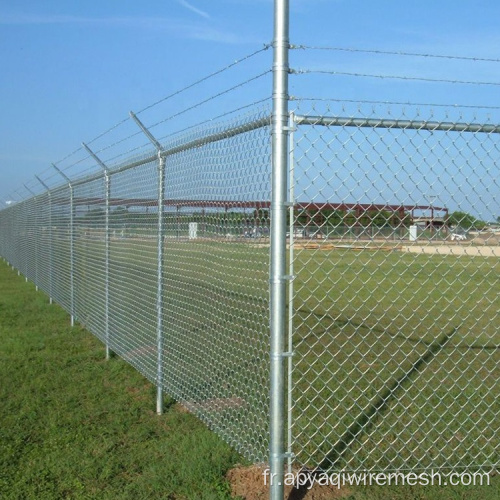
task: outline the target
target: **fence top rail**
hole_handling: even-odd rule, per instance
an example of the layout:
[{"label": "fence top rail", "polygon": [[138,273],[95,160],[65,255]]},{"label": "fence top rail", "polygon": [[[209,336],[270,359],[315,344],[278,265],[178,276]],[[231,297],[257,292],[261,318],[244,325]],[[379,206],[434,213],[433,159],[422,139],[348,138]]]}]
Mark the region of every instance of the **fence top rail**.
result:
[{"label": "fence top rail", "polygon": [[[118,173],[150,163],[158,160],[158,157],[166,158],[173,155],[201,147],[208,144],[224,140],[271,125],[271,115],[264,116],[245,123],[226,128],[215,133],[176,145],[166,149],[162,149],[160,153],[156,152],[131,162],[107,170],[107,175],[111,176]],[[87,175],[79,179],[71,180],[71,188],[77,187],[76,186],[103,179],[106,172],[100,171],[95,173]],[[49,194],[60,189],[67,188],[69,184],[59,185],[51,188],[41,181]],[[14,205],[17,205],[27,200],[22,200]],[[2,210],[5,210],[11,207],[7,207]],[[66,179],[68,178],[63,174]]]},{"label": "fence top rail", "polygon": [[[158,157],[166,158],[175,154],[194,149],[212,143],[227,139],[270,125],[271,116],[264,116],[264,117],[256,119],[247,123],[228,128],[215,133],[174,146],[166,149],[162,149],[160,153],[156,152],[134,161],[115,168],[110,168],[107,173],[111,176],[118,173],[150,163],[158,160]],[[82,184],[103,178],[103,172],[97,172],[97,173],[86,176],[73,182],[74,186]]]},{"label": "fence top rail", "polygon": [[405,129],[417,130],[436,131],[468,132],[475,133],[500,134],[500,125],[491,124],[442,122],[417,120],[402,120],[375,118],[359,118],[347,117],[325,116],[303,115],[294,115],[294,122],[298,125],[333,126],[352,127],[362,128]]},{"label": "fence top rail", "polygon": [[[270,209],[271,203],[269,200],[239,200],[223,199],[219,200],[209,199],[163,199],[163,206],[173,206],[179,208],[187,207],[192,208],[223,208],[227,210],[234,209]],[[158,200],[153,198],[110,198],[109,201],[110,206],[121,207],[158,207]],[[74,206],[80,206],[103,205],[107,202],[105,197],[77,197],[73,199]],[[66,205],[71,202],[69,198],[56,201],[56,205]]]}]

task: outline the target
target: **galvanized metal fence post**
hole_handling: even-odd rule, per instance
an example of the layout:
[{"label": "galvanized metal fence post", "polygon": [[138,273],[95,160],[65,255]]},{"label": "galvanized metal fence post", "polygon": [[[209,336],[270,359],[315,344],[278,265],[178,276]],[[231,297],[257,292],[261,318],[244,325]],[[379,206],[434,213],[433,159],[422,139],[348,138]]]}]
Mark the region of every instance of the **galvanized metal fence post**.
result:
[{"label": "galvanized metal fence post", "polygon": [[131,110],[130,115],[135,122],[157,150],[158,158],[158,193],[157,204],[158,208],[157,237],[157,295],[156,299],[157,319],[157,368],[156,381],[157,387],[156,410],[158,415],[163,414],[163,347],[164,343],[163,326],[163,312],[164,308],[163,285],[163,266],[164,244],[164,222],[163,209],[165,193],[165,158],[162,154],[162,149],[161,145],[135,114]]},{"label": "galvanized metal fence post", "polygon": [[104,170],[105,192],[105,359],[109,360],[111,356],[110,343],[109,313],[110,291],[109,281],[110,279],[110,231],[109,223],[110,217],[110,176],[107,168],[102,164]]},{"label": "galvanized metal fence post", "polygon": [[161,151],[158,152],[158,207],[158,279],[157,302],[157,414],[163,414],[163,323],[163,265],[164,243],[164,228],[163,203],[165,192],[165,159],[161,155]]},{"label": "galvanized metal fence post", "polygon": [[[290,130],[289,151],[289,226],[288,228],[289,236],[288,242],[289,244],[289,271],[290,280],[288,290],[288,340],[287,349],[290,354],[293,352],[293,333],[294,311],[293,303],[294,299],[294,290],[293,286],[294,270],[294,205],[295,201],[294,184],[294,112],[290,113],[289,126]],[[291,354],[288,358],[287,389],[287,436],[288,474],[292,473],[292,422],[293,388],[292,376],[293,366],[293,358]]]},{"label": "galvanized metal fence post", "polygon": [[84,143],[81,144],[93,158],[96,162],[103,170],[105,186],[105,359],[109,360],[111,356],[111,351],[109,345],[110,341],[109,318],[109,304],[110,288],[109,284],[110,278],[110,229],[109,225],[110,217],[110,206],[111,184],[110,173],[108,168],[104,162]]},{"label": "galvanized metal fence post", "polygon": [[74,190],[73,186],[69,177],[65,174],[53,163],[51,164],[57,172],[68,182],[68,186],[70,191],[70,226],[69,230],[70,244],[70,307],[71,325],[73,328],[75,321],[75,300],[74,285],[75,275],[74,256]]},{"label": "galvanized metal fence post", "polygon": [[[30,237],[30,234],[28,234],[28,229],[31,225],[31,221],[28,212],[27,214],[27,219],[26,230],[27,242],[30,246],[31,242],[29,241]],[[28,200],[29,204],[34,203],[36,204],[36,197],[35,193],[24,184],[23,184],[26,190],[32,195],[32,199]],[[29,271],[28,268],[28,259],[26,256],[25,270],[26,268],[25,281],[28,282]],[[36,270],[37,265],[36,264],[37,246],[36,239],[35,235],[35,282],[37,273]],[[36,215],[34,215],[34,225],[36,229]],[[38,291],[38,287],[36,285],[36,291]],[[26,209],[29,210],[29,208]],[[27,256],[27,251],[26,254]]]},{"label": "galvanized metal fence post", "polygon": [[288,150],[288,79],[289,67],[288,62],[289,40],[289,0],[275,0],[274,9],[274,40],[272,138],[272,173],[271,230],[270,299],[270,378],[270,446],[269,453],[270,475],[270,500],[281,500],[284,496],[284,467],[285,453],[284,436],[285,406],[284,402],[285,384],[284,359],[287,353],[284,352],[286,327],[286,280],[290,277],[286,275],[286,234]]},{"label": "galvanized metal fence post", "polygon": [[40,183],[47,191],[48,197],[48,202],[49,216],[48,220],[49,224],[49,231],[48,235],[49,241],[49,303],[52,304],[53,302],[53,241],[52,206],[52,198],[50,189],[36,174],[35,177]]}]

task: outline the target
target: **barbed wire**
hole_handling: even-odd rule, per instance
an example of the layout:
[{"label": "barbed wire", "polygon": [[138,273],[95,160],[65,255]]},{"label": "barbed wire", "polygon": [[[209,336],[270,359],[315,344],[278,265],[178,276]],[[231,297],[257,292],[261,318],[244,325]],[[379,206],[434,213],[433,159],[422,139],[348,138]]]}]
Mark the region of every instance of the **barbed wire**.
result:
[{"label": "barbed wire", "polygon": [[[255,106],[271,99],[268,97],[260,99],[218,115],[214,117],[176,131],[160,138],[159,140],[163,141],[168,138],[184,133],[188,131],[202,126],[208,123],[218,120],[238,112]],[[148,141],[144,143],[129,149],[112,157],[102,160],[107,164],[115,164],[121,158],[129,156],[133,153],[144,149],[151,145]],[[131,138],[143,134],[140,130],[131,135],[105,147],[95,152],[99,154],[117,145],[126,141]],[[88,160],[92,157],[86,154],[85,156],[77,160],[71,164],[64,167],[62,171],[68,174],[70,170]],[[41,176],[48,171],[51,175],[43,180],[47,182],[55,177],[59,178],[60,174],[51,167],[36,175]],[[72,180],[83,178],[86,174],[95,172],[94,166],[90,166],[77,173],[77,177]],[[83,150],[82,146],[66,157],[66,159]],[[33,183],[37,185],[37,183],[29,179],[26,183]],[[26,196],[21,199],[26,199]]]},{"label": "barbed wire", "polygon": [[251,58],[262,52],[267,50],[273,45],[269,44],[265,44],[263,48],[257,50],[212,73],[179,90],[174,92],[155,102],[136,112],[136,116],[141,113],[186,91],[206,81]]},{"label": "barbed wire", "polygon": [[67,155],[61,159],[53,163],[56,165],[58,165],[71,157],[82,150],[83,148],[80,146],[75,150]]},{"label": "barbed wire", "polygon": [[104,132],[103,132],[90,141],[87,141],[87,145],[90,145],[99,139],[103,137],[109,133],[123,124],[130,120],[130,116],[129,116],[112,126]]},{"label": "barbed wire", "polygon": [[394,105],[421,106],[452,108],[464,108],[478,109],[476,108],[484,109],[499,110],[500,106],[482,105],[469,105],[461,104],[431,103],[404,101],[391,101],[387,100],[383,101],[373,100],[360,100],[336,98],[304,97],[291,95],[289,98],[290,101],[307,101],[330,102],[348,103],[367,104]]},{"label": "barbed wire", "polygon": [[91,155],[87,154],[87,155],[78,160],[72,164],[68,166],[63,170],[66,172],[67,172],[71,169],[84,162],[87,160],[92,158]]},{"label": "barbed wire", "polygon": [[99,155],[101,153],[118,145],[131,139],[136,136],[143,135],[143,131],[139,130],[135,132],[134,132],[128,136],[120,139],[95,151],[95,154]]},{"label": "barbed wire", "polygon": [[128,157],[133,153],[137,151],[152,147],[151,143],[148,141],[149,142],[142,143],[142,144],[129,149],[114,156],[105,159],[104,162],[113,166],[113,167],[116,166],[117,162],[118,159],[126,156]]},{"label": "barbed wire", "polygon": [[266,97],[264,98],[228,111],[214,117],[179,130],[173,133],[167,135],[160,138],[162,141],[168,138],[182,134],[190,130],[194,129],[223,118],[233,114],[240,111],[259,105],[266,101],[270,101],[271,97]]},{"label": "barbed wire", "polygon": [[[183,134],[189,131],[203,126],[207,124],[234,114],[246,109],[251,108],[270,100],[270,97],[266,97],[223,113],[209,119],[197,123],[158,138],[158,142],[163,142],[167,139]],[[115,156],[105,159],[105,162],[115,165],[118,159],[129,155],[137,151],[151,146],[151,143],[147,142],[118,154]]]},{"label": "barbed wire", "polygon": [[[242,87],[247,84],[261,78],[272,71],[267,69],[266,71],[218,93],[192,106],[149,126],[151,128],[201,106],[228,93]],[[270,99],[268,97],[261,99],[221,114],[213,118],[195,124],[162,137],[161,140],[184,132],[250,107]],[[97,150],[94,153],[98,155],[108,150],[137,136],[142,135],[142,131],[139,130],[131,134]],[[73,169],[91,158],[91,155],[86,154],[72,163],[61,168],[61,170],[71,178]],[[106,163],[113,162],[120,158],[147,147],[150,143],[145,143],[130,149],[113,157],[104,159]],[[53,163],[57,166],[80,152],[84,151],[83,147],[79,147],[61,159]],[[37,175],[41,176],[49,171],[50,174],[46,180],[50,180],[60,175],[52,167],[48,167]],[[90,144],[127,121],[129,118],[116,124],[86,144]],[[88,167],[78,173],[76,178],[83,178],[87,172],[95,172],[95,167]]]},{"label": "barbed wire", "polygon": [[[238,112],[258,105],[270,100],[270,98],[266,97],[223,113],[214,117],[178,130],[174,132],[158,138],[158,142],[164,142],[166,139],[183,134],[189,131],[223,118]],[[152,145],[148,142],[147,142],[111,157],[105,159],[105,162],[115,165],[118,159],[129,155],[137,151]]]},{"label": "barbed wire", "polygon": [[[217,98],[245,85],[262,77],[271,72],[271,70],[268,70],[258,75],[257,75],[223,91],[195,104],[153,124],[147,127],[151,129],[161,124],[171,120],[177,117],[201,106]],[[139,135],[142,135],[142,131],[139,130],[124,138],[118,140],[95,151],[97,155],[110,149]],[[121,156],[121,154],[106,161],[111,161]],[[201,125],[201,123],[197,123],[191,127],[194,127]],[[134,147],[129,152],[135,151],[138,148]],[[178,131],[170,135],[175,135],[180,132]],[[232,110],[227,113],[235,112]]]},{"label": "barbed wire", "polygon": [[207,103],[220,97],[259,79],[272,72],[273,70],[269,69],[255,76],[237,84],[214,95],[208,98],[178,112],[154,124],[149,126],[149,128],[153,128],[161,124],[171,120],[179,116],[195,109]]},{"label": "barbed wire", "polygon": [[364,49],[348,47],[311,46],[300,44],[301,45],[291,45],[290,49],[307,50],[341,51],[346,52],[384,55],[407,56],[412,57],[433,58],[484,62],[492,62],[499,63],[500,59],[471,56],[461,56],[441,54],[423,53],[413,52],[395,51],[372,49]]},{"label": "barbed wire", "polygon": [[302,75],[303,74],[325,74],[335,76],[346,76],[355,77],[402,80],[407,81],[420,81],[434,83],[439,83],[462,84],[469,85],[492,86],[500,86],[500,82],[471,81],[463,80],[444,79],[421,77],[413,77],[398,75],[386,75],[350,72],[346,72],[331,70],[294,69],[290,69],[290,74]]},{"label": "barbed wire", "polygon": [[[458,56],[454,55],[356,48],[352,47],[337,47],[302,45],[291,45],[290,49],[301,50],[318,50],[412,57],[433,58],[468,61],[474,61],[498,63],[500,59],[471,56]],[[291,69],[289,73],[298,75],[305,74],[325,74],[335,76],[387,79],[468,85],[491,86],[500,86],[500,82],[484,81],[472,81],[397,75],[386,75],[328,70],[300,69]],[[140,114],[199,85],[220,74],[268,50],[273,44],[265,44],[263,47],[251,53],[168,95],[137,111],[136,114]],[[272,69],[268,69],[262,73],[235,85],[191,106],[173,114],[148,127],[152,128],[178,117],[224,95],[267,75]],[[381,101],[366,101],[342,99],[327,99],[331,101],[381,104],[412,105],[442,107],[477,108],[499,110],[500,106],[443,104]],[[269,99],[267,97],[261,100],[222,114],[214,118],[192,125],[174,133],[164,136],[162,140],[194,128]],[[141,134],[141,131],[137,131],[97,150],[96,154],[104,152]],[[131,119],[128,116],[87,142],[91,145]],[[61,166],[62,172],[68,172],[89,159],[91,155],[87,155],[66,166]],[[84,150],[79,147],[53,164],[60,165]],[[60,175],[49,167],[37,175],[44,176],[49,172],[47,178],[51,180]],[[144,147],[138,146],[105,161],[112,161]],[[322,100],[317,98],[312,98],[292,96],[290,100]],[[80,171],[77,176],[82,176]]]},{"label": "barbed wire", "polygon": [[[188,85],[164,97],[141,109],[134,113],[137,115],[156,106],[161,103],[181,94],[188,90],[193,88],[198,85],[240,64],[269,49],[273,44],[265,44],[263,47],[234,61],[231,63]],[[130,116],[126,117],[92,139],[86,142],[87,145],[90,145],[125,123],[130,120]],[[96,151],[97,154],[128,140],[141,133],[140,131],[124,138]],[[76,150],[57,162],[54,162],[58,165],[82,149],[81,147]]]}]

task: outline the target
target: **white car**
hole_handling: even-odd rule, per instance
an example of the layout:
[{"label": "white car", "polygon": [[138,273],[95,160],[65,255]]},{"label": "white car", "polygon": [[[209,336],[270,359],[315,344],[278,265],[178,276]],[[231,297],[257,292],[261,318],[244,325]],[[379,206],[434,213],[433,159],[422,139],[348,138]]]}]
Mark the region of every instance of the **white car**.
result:
[{"label": "white car", "polygon": [[450,236],[450,240],[455,241],[462,241],[467,240],[467,236],[465,234],[453,233]]}]

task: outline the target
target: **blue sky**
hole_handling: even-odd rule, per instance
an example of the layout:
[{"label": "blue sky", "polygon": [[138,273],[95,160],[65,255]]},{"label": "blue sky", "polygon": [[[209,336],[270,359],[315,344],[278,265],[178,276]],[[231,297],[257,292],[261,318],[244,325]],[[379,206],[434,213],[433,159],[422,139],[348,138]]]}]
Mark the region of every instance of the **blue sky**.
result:
[{"label": "blue sky", "polygon": [[[5,200],[24,183],[35,186],[34,175],[47,170],[52,162],[57,162],[127,116],[129,110],[139,110],[202,77],[262,47],[272,40],[273,0],[104,0],[100,2],[75,0],[0,0],[0,103],[0,200]],[[291,0],[291,43],[306,45],[441,54],[500,59],[500,4],[495,0],[459,1],[455,0],[398,2],[386,0]],[[293,95],[348,99],[500,106],[500,86],[450,84],[325,75],[297,75],[292,77],[290,88]],[[392,75],[500,83],[500,63],[489,62],[406,57],[353,52],[295,50],[291,56],[292,67],[332,72]],[[160,105],[143,117],[148,124],[269,69],[272,63],[272,50],[267,50],[175,100],[176,108]],[[265,77],[245,91],[214,105],[202,117],[270,95],[270,79]],[[478,117],[500,122],[498,109],[482,110]],[[186,123],[174,120],[171,126],[182,128]]]}]

